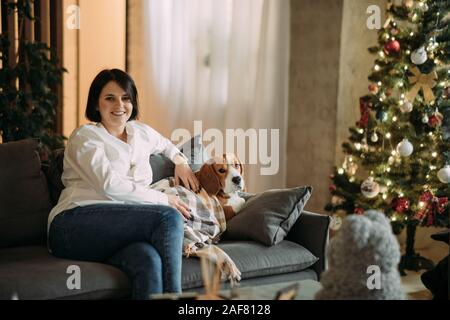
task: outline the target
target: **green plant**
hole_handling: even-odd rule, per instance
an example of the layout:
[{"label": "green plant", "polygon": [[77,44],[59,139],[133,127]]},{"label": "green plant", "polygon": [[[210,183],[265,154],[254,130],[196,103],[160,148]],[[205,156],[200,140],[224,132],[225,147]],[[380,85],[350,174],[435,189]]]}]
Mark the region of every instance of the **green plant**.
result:
[{"label": "green plant", "polygon": [[8,15],[17,14],[18,20],[18,46],[13,55],[10,49],[13,44],[7,30],[0,35],[0,49],[2,65],[0,72],[0,134],[4,142],[13,141],[28,138],[39,138],[39,152],[43,160],[47,160],[50,150],[63,146],[65,137],[56,132],[56,110],[58,102],[57,88],[62,82],[62,75],[66,70],[59,66],[59,61],[54,50],[49,47],[44,43],[27,39],[24,31],[25,21],[36,21],[32,13],[32,0],[19,0],[15,2],[2,3],[6,6]]}]

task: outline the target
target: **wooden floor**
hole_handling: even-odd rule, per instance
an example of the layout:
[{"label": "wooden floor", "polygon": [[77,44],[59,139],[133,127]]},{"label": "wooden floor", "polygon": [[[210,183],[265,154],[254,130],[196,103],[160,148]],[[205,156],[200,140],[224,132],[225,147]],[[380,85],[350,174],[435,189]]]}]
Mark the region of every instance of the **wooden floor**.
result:
[{"label": "wooden floor", "polygon": [[407,295],[407,299],[410,300],[432,300],[432,295],[429,290],[424,290],[422,291],[421,291],[410,293]]},{"label": "wooden floor", "polygon": [[407,271],[407,275],[402,277],[401,279],[403,287],[408,300],[431,300],[432,296],[431,292],[424,286],[419,276],[425,271],[416,272],[412,271]]},{"label": "wooden floor", "polygon": [[[431,238],[432,234],[445,230],[445,228],[427,227],[421,227],[416,230],[415,248],[416,252],[425,257],[431,260],[436,264],[446,256],[449,254],[449,245],[441,241],[436,241]],[[408,298],[412,300],[428,300],[433,298],[430,291],[426,289],[421,281],[420,276],[426,270],[421,270],[420,272],[408,271],[406,276],[402,277],[402,283]],[[401,247],[402,253],[404,253],[406,241],[406,230],[403,230],[402,234],[398,238]]]}]

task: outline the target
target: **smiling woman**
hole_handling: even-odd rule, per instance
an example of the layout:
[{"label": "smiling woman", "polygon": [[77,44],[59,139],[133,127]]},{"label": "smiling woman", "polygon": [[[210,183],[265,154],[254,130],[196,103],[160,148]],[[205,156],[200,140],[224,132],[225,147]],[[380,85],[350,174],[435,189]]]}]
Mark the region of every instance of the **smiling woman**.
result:
[{"label": "smiling woman", "polygon": [[[137,90],[133,80],[124,72],[117,69],[111,70],[104,70],[97,75],[93,81],[89,92],[86,110],[86,118],[91,121],[108,123],[111,119],[118,120],[110,117],[113,112],[117,112],[117,116],[122,116],[119,121],[111,123],[111,126],[105,127],[115,127],[123,125],[129,120],[134,120],[138,118],[139,112]],[[121,115],[120,113],[125,113]]]},{"label": "smiling woman", "polygon": [[[127,143],[127,134],[125,130],[121,130],[127,121],[136,119],[139,113],[137,99],[137,91],[134,83],[127,81],[126,77],[118,72],[116,76],[112,77],[107,76],[108,72],[113,72],[108,70],[104,70],[98,75],[94,81],[95,86],[91,86],[86,113],[86,117],[90,120],[96,122],[102,122],[109,133]],[[115,78],[110,81],[109,78]],[[103,83],[109,80],[109,82]]]},{"label": "smiling woman", "polygon": [[133,104],[132,106],[130,95],[126,92],[115,82],[109,82],[103,89],[100,95],[98,110],[99,111],[104,122],[111,122],[111,126],[113,125],[124,124],[131,116],[133,109]]},{"label": "smiling woman", "polygon": [[107,262],[121,269],[129,276],[132,283],[132,298],[145,299],[157,292],[181,292],[181,263],[183,232],[183,219],[190,218],[189,207],[180,198],[148,188],[152,181],[152,172],[149,161],[150,154],[162,152],[176,164],[174,175],[189,189],[198,190],[198,182],[187,163],[187,159],[170,141],[146,124],[136,121],[139,113],[136,85],[129,75],[118,69],[101,71],[92,82],[89,92],[86,110],[86,118],[94,123],[84,125],[75,130],[69,138],[64,157],[64,171],[61,179],[65,187],[57,204],[50,213],[48,221],[48,243],[50,252],[58,257],[80,260]]}]

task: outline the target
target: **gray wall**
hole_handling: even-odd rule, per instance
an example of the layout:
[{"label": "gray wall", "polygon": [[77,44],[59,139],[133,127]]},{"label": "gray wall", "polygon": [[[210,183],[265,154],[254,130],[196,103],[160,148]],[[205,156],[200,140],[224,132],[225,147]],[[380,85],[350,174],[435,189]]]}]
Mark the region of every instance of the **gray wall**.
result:
[{"label": "gray wall", "polygon": [[367,78],[373,67],[376,56],[370,54],[366,49],[377,44],[377,30],[371,30],[366,27],[366,21],[369,16],[366,12],[368,5],[378,5],[381,10],[381,25],[383,25],[385,17],[384,12],[386,4],[386,0],[344,0],[342,25],[341,34],[341,44],[339,69],[339,81],[337,111],[336,140],[336,159],[335,163],[338,165],[342,164],[344,157],[341,146],[343,142],[347,140],[349,133],[348,128],[355,125],[355,122],[359,120],[359,97],[368,93],[369,80]]},{"label": "gray wall", "polygon": [[373,64],[374,58],[366,49],[376,43],[377,31],[366,29],[367,6],[378,3],[384,16],[385,0],[291,0],[291,48],[289,98],[287,176],[287,186],[310,185],[314,186],[314,193],[307,206],[308,210],[325,213],[323,209],[329,198],[328,187],[330,183],[329,176],[334,165],[342,162],[341,143],[347,139],[349,126],[353,125],[359,118],[359,97],[367,93],[368,82],[367,77]]},{"label": "gray wall", "polygon": [[334,161],[335,153],[336,120],[339,72],[339,59],[343,0],[291,0],[291,50],[289,96],[287,175],[287,186],[310,185],[314,188],[313,194],[305,209],[322,212],[328,196],[328,177]]}]

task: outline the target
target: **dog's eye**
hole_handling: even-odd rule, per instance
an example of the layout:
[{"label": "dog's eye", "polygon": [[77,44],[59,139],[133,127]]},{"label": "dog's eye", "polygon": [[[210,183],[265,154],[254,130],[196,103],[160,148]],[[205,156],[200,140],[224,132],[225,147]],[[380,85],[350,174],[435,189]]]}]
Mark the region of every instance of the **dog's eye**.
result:
[{"label": "dog's eye", "polygon": [[224,173],[227,171],[225,169],[221,168],[218,170],[220,173]]}]

